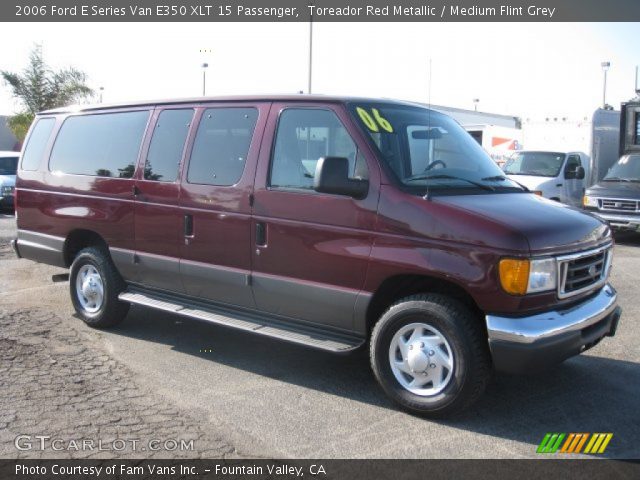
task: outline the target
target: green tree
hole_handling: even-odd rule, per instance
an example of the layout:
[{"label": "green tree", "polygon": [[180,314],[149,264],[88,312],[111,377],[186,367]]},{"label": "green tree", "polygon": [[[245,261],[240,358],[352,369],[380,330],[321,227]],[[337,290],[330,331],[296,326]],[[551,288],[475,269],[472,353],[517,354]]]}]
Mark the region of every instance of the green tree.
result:
[{"label": "green tree", "polygon": [[28,128],[36,113],[40,111],[59,107],[74,103],[93,95],[93,90],[86,85],[87,78],[86,74],[74,68],[70,68],[54,71],[46,64],[43,58],[41,45],[36,45],[30,54],[28,66],[20,73],[14,73],[6,71],[0,71],[2,77],[6,85],[12,89],[13,96],[19,100],[22,105],[23,110],[8,120],[7,124],[19,141],[23,141]]}]

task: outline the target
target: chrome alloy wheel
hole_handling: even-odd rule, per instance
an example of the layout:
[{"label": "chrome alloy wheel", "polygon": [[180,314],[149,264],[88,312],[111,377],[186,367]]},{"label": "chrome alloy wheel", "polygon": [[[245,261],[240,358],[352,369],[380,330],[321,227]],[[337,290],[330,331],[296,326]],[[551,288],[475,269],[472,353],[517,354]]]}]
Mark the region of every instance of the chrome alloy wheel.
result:
[{"label": "chrome alloy wheel", "polygon": [[76,279],[76,293],[79,303],[84,310],[89,313],[95,313],[101,309],[104,299],[104,287],[102,277],[96,268],[92,264],[87,264],[80,267]]},{"label": "chrome alloy wheel", "polygon": [[391,341],[389,349],[389,359],[392,372],[401,386],[410,392],[420,396],[432,396],[441,392],[448,384],[452,378],[455,361],[452,349],[443,334],[433,327],[423,323],[411,323],[398,330]]}]

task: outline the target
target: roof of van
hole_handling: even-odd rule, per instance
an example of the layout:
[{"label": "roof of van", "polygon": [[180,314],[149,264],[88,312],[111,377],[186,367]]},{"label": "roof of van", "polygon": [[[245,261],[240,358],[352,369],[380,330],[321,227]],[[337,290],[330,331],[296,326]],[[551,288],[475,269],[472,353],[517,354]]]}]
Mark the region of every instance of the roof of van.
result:
[{"label": "roof of van", "polygon": [[372,102],[381,103],[395,103],[416,106],[420,106],[424,108],[424,104],[385,98],[369,98],[338,96],[312,95],[308,94],[268,95],[235,96],[203,97],[181,98],[139,101],[105,104],[72,105],[39,112],[39,115],[49,114],[72,113],[86,111],[115,109],[133,107],[139,107],[163,105],[194,104],[202,104],[218,102],[308,102],[340,103],[358,101],[366,103]]}]

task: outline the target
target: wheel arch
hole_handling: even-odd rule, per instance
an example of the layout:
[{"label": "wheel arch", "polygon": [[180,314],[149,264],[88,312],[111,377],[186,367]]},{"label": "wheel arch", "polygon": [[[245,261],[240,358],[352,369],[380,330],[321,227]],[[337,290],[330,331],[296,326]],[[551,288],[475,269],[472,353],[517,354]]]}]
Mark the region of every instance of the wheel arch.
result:
[{"label": "wheel arch", "polygon": [[70,267],[79,251],[85,248],[93,246],[103,247],[108,253],[108,246],[103,237],[94,231],[85,229],[75,229],[68,233],[64,243],[63,252],[64,260],[66,267]]},{"label": "wheel arch", "polygon": [[427,275],[403,274],[390,277],[383,281],[374,293],[367,308],[366,314],[367,334],[370,335],[373,328],[376,323],[389,306],[402,298],[421,293],[436,293],[448,296],[459,301],[469,308],[476,314],[478,318],[482,318],[483,313],[471,295],[461,286],[448,280]]}]

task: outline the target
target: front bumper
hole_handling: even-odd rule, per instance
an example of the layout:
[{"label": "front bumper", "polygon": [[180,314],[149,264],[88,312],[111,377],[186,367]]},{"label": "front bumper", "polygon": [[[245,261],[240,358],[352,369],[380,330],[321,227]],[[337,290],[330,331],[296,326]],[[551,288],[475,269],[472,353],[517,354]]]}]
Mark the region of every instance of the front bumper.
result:
[{"label": "front bumper", "polygon": [[620,228],[633,230],[640,231],[640,215],[633,215],[617,213],[613,213],[600,211],[593,211],[596,215],[605,220],[614,228]]},{"label": "front bumper", "polygon": [[547,312],[526,317],[507,317],[491,315],[486,316],[489,345],[492,354],[495,370],[512,373],[529,373],[543,370],[584,351],[598,343],[604,336],[614,336],[621,313],[621,309],[617,304],[617,292],[607,283],[597,294],[581,304],[562,310]]}]

